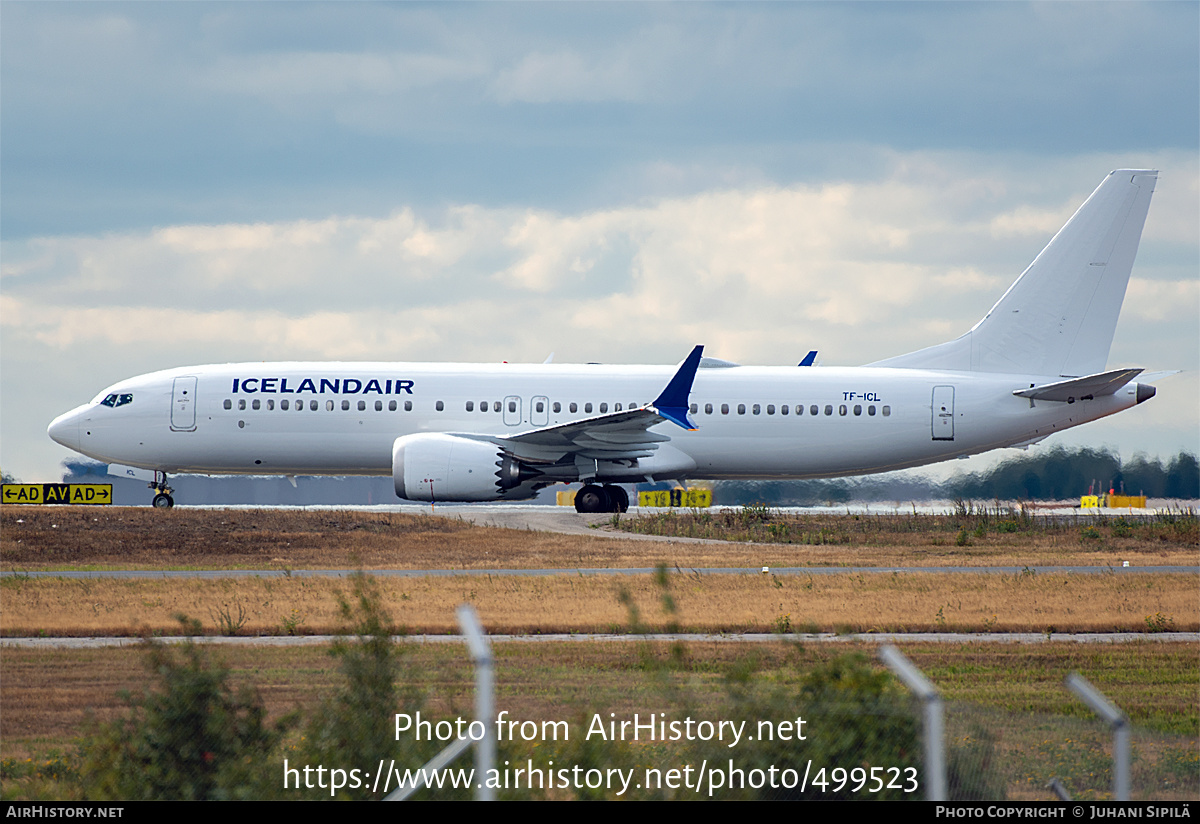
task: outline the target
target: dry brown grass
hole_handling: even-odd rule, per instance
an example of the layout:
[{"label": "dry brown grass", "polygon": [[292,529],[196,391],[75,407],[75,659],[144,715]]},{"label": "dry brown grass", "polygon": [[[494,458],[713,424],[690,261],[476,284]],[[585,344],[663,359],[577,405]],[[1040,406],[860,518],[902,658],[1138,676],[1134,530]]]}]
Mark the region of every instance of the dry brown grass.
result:
[{"label": "dry brown grass", "polygon": [[[702,632],[839,631],[1141,631],[1200,630],[1194,574],[966,574],[706,575],[672,572],[668,589],[678,611],[669,615],[662,607],[662,591],[650,575],[514,577],[506,576],[379,578],[386,606],[398,622],[413,632],[457,632],[453,610],[462,602],[474,604],[484,625],[493,633],[598,632],[625,631],[631,617],[619,594],[629,592],[643,626],[658,631],[677,621],[682,630]],[[336,592],[349,588],[345,579],[293,576],[272,578],[132,580],[15,577],[4,580],[0,632],[6,636],[87,636],[177,632],[179,612],[200,620],[208,633],[245,635],[326,634],[337,626]]]},{"label": "dry brown grass", "polygon": [[432,516],[348,511],[248,510],[154,510],[147,508],[13,507],[0,507],[0,568],[5,570],[198,568],[202,569],[365,568],[391,569],[584,568],[652,567],[662,561],[685,567],[722,567],[950,565],[954,566],[1119,565],[1125,560],[1138,567],[1200,563],[1200,549],[1190,531],[1136,530],[1116,536],[1110,527],[1093,539],[1078,527],[1025,534],[988,533],[979,537],[967,535],[968,546],[956,545],[956,535],[933,515],[917,529],[908,518],[905,527],[861,529],[854,520],[832,515],[810,527],[840,537],[825,544],[761,544],[631,540],[603,529],[585,536],[480,527]]}]

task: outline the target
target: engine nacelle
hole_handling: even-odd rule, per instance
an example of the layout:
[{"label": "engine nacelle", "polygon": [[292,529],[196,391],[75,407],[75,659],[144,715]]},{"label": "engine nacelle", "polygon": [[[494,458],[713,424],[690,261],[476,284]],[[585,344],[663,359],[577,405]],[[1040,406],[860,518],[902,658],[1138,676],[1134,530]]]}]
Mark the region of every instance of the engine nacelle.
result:
[{"label": "engine nacelle", "polygon": [[510,457],[493,444],[444,434],[416,434],[396,438],[393,447],[393,477],[397,496],[409,500],[478,502],[504,499],[507,491],[540,474]]}]

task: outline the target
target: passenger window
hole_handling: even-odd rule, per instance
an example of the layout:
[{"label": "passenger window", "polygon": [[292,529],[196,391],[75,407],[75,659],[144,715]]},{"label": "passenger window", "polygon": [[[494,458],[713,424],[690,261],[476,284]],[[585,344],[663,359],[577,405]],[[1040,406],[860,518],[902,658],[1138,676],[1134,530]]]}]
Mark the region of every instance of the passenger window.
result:
[{"label": "passenger window", "polygon": [[578,409],[577,403],[571,402],[569,405],[569,413],[576,413]]},{"label": "passenger window", "polygon": [[[407,412],[411,412],[413,407],[412,401],[407,399],[404,403],[404,410]],[[394,405],[393,408],[394,410]]]},{"label": "passenger window", "polygon": [[334,411],[335,407],[335,404],[333,400],[328,400],[326,403],[326,411]]},{"label": "passenger window", "polygon": [[767,404],[766,410],[768,415],[775,415],[775,407],[771,404]]},{"label": "passenger window", "polygon": [[515,413],[517,410],[517,405],[515,401],[508,401],[508,411],[511,413]]},{"label": "passenger window", "polygon": [[591,413],[592,411],[592,405],[590,402],[586,402],[584,406],[584,412],[587,413]]},{"label": "passenger window", "polygon": [[357,404],[357,411],[365,411],[366,407],[366,402],[360,399]]},{"label": "passenger window", "polygon": [[855,405],[853,408],[853,414],[856,416],[861,416],[862,412],[862,405]]},{"label": "passenger window", "polygon": [[890,416],[890,406],[884,405],[881,410],[883,416],[885,417]]},{"label": "passenger window", "polygon": [[744,415],[746,411],[746,408],[744,404],[738,404],[737,411],[739,415]]},{"label": "passenger window", "polygon": [[274,410],[275,406],[275,401],[272,399],[268,399],[267,403],[267,407],[268,411]]},{"label": "passenger window", "polygon": [[310,411],[318,411],[318,401],[314,400],[311,400],[309,405]]},{"label": "passenger window", "polygon": [[839,415],[844,417],[847,413],[847,406],[843,404],[839,406]]},{"label": "passenger window", "polygon": [[601,403],[599,406],[599,413],[608,413],[608,403]]},{"label": "passenger window", "polygon": [[[810,406],[809,414],[816,417],[819,413],[819,407],[814,404]],[[831,407],[827,407],[827,414],[831,414]]]},{"label": "passenger window", "polygon": [[[230,399],[225,399],[223,406],[225,410],[232,410],[232,403]],[[104,404],[104,400],[100,403]]]},{"label": "passenger window", "polygon": [[785,416],[789,414],[789,405],[783,404],[780,408],[780,414]]},{"label": "passenger window", "polygon": [[341,405],[341,409],[344,411],[349,411],[350,407],[350,404],[349,400],[343,399]]},{"label": "passenger window", "polygon": [[470,412],[474,411],[474,401],[467,401],[465,405],[465,411]]},{"label": "passenger window", "polygon": [[876,412],[876,407],[873,405],[869,405],[867,409],[868,416],[875,416]]},{"label": "passenger window", "polygon": [[833,413],[833,409],[832,405],[826,405],[824,408],[824,414],[827,416],[832,416]]},{"label": "passenger window", "polygon": [[501,402],[495,401],[492,405],[493,412],[501,412]]},{"label": "passenger window", "polygon": [[[438,400],[435,404],[435,409],[440,412],[444,410],[444,404],[442,400]],[[394,412],[394,405],[392,408]]]},{"label": "passenger window", "polygon": [[[614,411],[622,411],[622,404],[617,402],[614,406]],[[693,405],[692,410],[694,413],[695,409],[695,405]]]},{"label": "passenger window", "polygon": [[725,415],[729,414],[729,408],[728,404],[721,404],[721,414]]},{"label": "passenger window", "polygon": [[246,408],[246,401],[243,399],[239,399],[238,406],[239,410],[245,410]]},{"label": "passenger window", "polygon": [[690,405],[689,410],[691,414],[696,414],[698,411],[698,405],[694,403]]},{"label": "passenger window", "polygon": [[760,404],[754,404],[752,407],[752,414],[757,415],[761,414],[761,408]]},{"label": "passenger window", "polygon": [[711,403],[705,403],[705,414],[713,414],[713,407]]},{"label": "passenger window", "polygon": [[[388,407],[389,411],[393,412],[397,411],[397,402],[394,400],[390,400]],[[439,400],[439,404],[441,403]]]},{"label": "passenger window", "polygon": [[383,410],[383,404],[381,400],[376,400],[374,404],[374,409],[378,412]]},{"label": "passenger window", "polygon": [[286,411],[290,408],[290,402],[286,399],[283,400],[281,400],[280,405],[281,410]]},{"label": "passenger window", "polygon": [[552,408],[554,413],[561,413],[561,402],[553,402]]},{"label": "passenger window", "polygon": [[538,401],[536,404],[536,410],[539,414],[544,411],[544,402]]},{"label": "passenger window", "polygon": [[252,400],[252,409],[257,410],[261,410],[261,403],[259,399]]}]

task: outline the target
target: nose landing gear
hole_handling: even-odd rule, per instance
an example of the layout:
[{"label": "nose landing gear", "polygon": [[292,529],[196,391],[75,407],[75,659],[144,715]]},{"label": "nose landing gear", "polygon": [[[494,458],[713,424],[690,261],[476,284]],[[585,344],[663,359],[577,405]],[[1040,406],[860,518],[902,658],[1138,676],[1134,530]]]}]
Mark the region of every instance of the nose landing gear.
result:
[{"label": "nose landing gear", "polygon": [[171,494],[174,490],[167,484],[167,474],[164,472],[155,471],[154,482],[148,485],[148,487],[157,491],[152,500],[152,505],[156,508],[170,508],[174,506],[174,501]]}]

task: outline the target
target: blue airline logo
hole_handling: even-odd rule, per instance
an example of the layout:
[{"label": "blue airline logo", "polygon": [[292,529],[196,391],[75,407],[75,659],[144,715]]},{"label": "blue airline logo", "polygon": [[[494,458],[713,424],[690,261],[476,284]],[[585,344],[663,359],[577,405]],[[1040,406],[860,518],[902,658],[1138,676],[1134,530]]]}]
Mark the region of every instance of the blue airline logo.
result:
[{"label": "blue airline logo", "polygon": [[303,378],[298,385],[291,386],[287,377],[264,377],[260,378],[233,378],[232,393],[270,393],[293,394],[305,393],[320,394],[413,394],[414,381],[401,379],[369,379],[365,380],[356,378],[332,379]]}]

